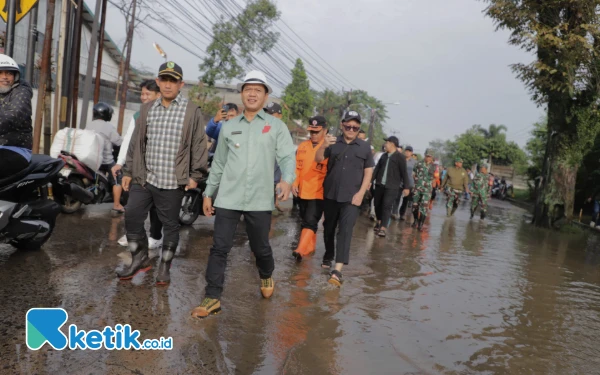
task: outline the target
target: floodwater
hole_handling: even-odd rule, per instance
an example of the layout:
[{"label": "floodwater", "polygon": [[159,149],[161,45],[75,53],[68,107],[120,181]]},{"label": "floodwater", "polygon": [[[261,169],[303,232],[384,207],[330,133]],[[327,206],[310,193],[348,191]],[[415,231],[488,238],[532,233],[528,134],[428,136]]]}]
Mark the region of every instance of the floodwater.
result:
[{"label": "floodwater", "polygon": [[[201,301],[213,220],[201,217],[195,225],[181,230],[181,246],[172,266],[172,285],[158,288],[153,282],[156,269],[136,276],[132,282],[117,281],[114,272],[129,256],[115,241],[123,232],[122,218],[110,218],[107,206],[88,207],[83,213],[60,217],[56,232],[40,252],[14,252],[9,246],[0,247],[0,374],[596,374],[600,373],[600,237],[586,234],[566,235],[533,228],[522,220],[526,212],[504,202],[492,201],[486,221],[468,219],[468,206],[462,205],[453,218],[445,218],[442,202],[437,202],[422,234],[402,222],[392,223],[387,239],[376,238],[367,217],[361,217],[355,229],[350,265],[344,269],[345,283],[340,290],[328,284],[320,265],[323,248],[321,231],[316,255],[297,264],[291,256],[299,230],[297,219],[290,212],[273,218],[272,241],[276,262],[276,292],[271,300],[261,299],[257,273],[241,221],[229,260],[222,314],[194,321],[188,314]],[[25,346],[25,313],[31,307],[63,307],[69,312],[68,324],[76,324],[79,329],[99,329],[124,322],[141,331],[141,339],[173,336],[172,351],[52,350],[46,346],[35,352]]]}]

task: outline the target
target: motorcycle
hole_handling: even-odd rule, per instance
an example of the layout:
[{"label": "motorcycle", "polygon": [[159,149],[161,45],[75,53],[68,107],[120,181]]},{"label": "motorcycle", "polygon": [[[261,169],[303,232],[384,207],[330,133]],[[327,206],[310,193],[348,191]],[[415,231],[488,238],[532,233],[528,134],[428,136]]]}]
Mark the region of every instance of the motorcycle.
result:
[{"label": "motorcycle", "polygon": [[[87,203],[81,201],[75,197],[71,196],[67,196],[64,203],[60,206],[63,213],[70,214],[79,210],[83,204],[92,204],[109,203],[113,201],[112,190],[113,185],[110,182],[110,172],[96,171],[93,170],[83,163],[74,155],[66,151],[61,151],[58,157],[64,161],[65,165],[60,173],[69,183],[77,185],[91,193],[93,197],[92,201]],[[125,207],[128,197],[127,192],[123,191],[120,202]]]},{"label": "motorcycle", "polygon": [[506,181],[503,177],[500,181],[498,178],[495,178],[491,193],[492,198],[497,198],[502,200],[506,199],[509,193],[510,190],[512,194],[512,188],[513,190],[512,184],[506,182]]},{"label": "motorcycle", "polygon": [[92,200],[92,194],[79,186],[69,182],[59,174],[65,164],[63,160],[44,155],[33,155],[29,166],[25,169],[12,176],[0,180],[0,242],[10,244],[19,249],[26,249],[37,250],[49,239],[53,231],[60,208],[66,196],[76,197],[79,201],[88,202]]}]

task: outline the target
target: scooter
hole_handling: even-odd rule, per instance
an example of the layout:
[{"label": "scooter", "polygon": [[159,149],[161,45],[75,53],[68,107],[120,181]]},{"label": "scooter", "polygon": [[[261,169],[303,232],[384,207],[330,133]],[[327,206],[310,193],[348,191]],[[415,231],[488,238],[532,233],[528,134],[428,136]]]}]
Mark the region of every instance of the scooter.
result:
[{"label": "scooter", "polygon": [[93,195],[79,186],[69,182],[59,174],[65,164],[63,160],[52,158],[46,155],[33,155],[29,166],[25,169],[10,177],[0,180],[0,242],[10,244],[19,249],[37,250],[49,239],[55,226],[56,220],[66,196],[74,197],[82,202],[91,202]]},{"label": "scooter", "polygon": [[[79,210],[83,204],[96,204],[113,202],[112,189],[113,185],[109,181],[109,172],[95,171],[90,168],[79,160],[75,155],[62,150],[58,157],[64,161],[65,167],[59,172],[69,183],[77,185],[90,192],[93,197],[92,201],[88,203],[83,202],[72,196],[67,196],[64,203],[61,207],[62,213],[70,214]],[[121,197],[121,204],[125,206],[129,195],[124,191]]]}]

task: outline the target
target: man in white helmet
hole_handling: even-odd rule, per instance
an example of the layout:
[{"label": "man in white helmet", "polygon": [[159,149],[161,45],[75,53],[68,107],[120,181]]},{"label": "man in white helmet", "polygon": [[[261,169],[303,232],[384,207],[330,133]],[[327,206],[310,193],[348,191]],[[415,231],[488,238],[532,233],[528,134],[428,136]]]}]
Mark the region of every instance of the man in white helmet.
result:
[{"label": "man in white helmet", "polygon": [[32,107],[31,102],[33,93],[30,85],[20,79],[20,71],[16,62],[7,55],[0,54],[0,174],[0,179],[10,176],[26,168],[31,160],[33,139],[32,138]]}]

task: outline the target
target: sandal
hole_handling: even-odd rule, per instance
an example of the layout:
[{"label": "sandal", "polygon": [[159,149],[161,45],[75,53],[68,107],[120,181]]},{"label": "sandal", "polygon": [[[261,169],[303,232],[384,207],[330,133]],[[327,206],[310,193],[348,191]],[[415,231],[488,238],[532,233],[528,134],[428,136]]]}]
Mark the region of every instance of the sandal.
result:
[{"label": "sandal", "polygon": [[323,260],[322,263],[321,267],[324,269],[330,269],[332,265],[332,260]]},{"label": "sandal", "polygon": [[375,225],[374,228],[374,232],[376,232],[376,233],[380,231],[381,225],[380,223],[379,223]]},{"label": "sandal", "polygon": [[377,234],[378,236],[383,238],[386,237],[386,231],[387,230],[384,229],[380,230]]},{"label": "sandal", "polygon": [[341,272],[336,270],[332,270],[330,274],[330,279],[329,277],[328,283],[329,283],[338,287],[342,287],[341,286],[343,282],[343,277]]}]

